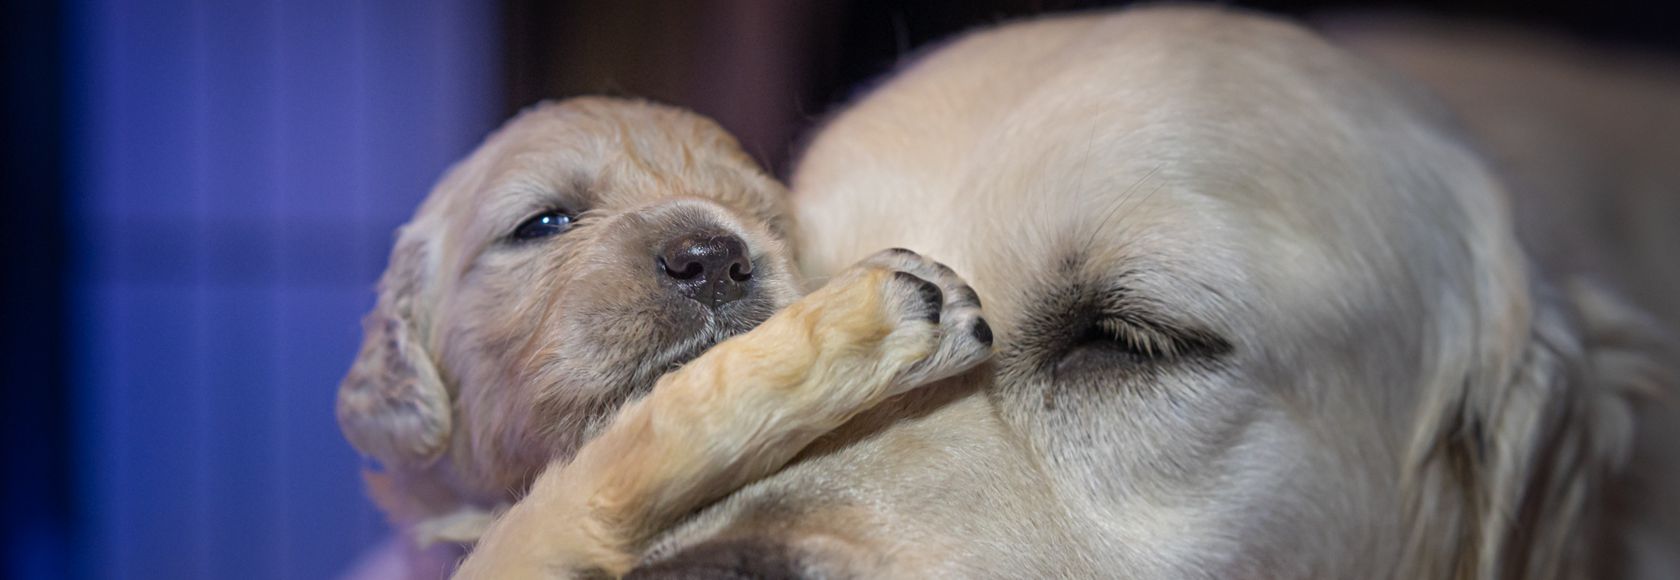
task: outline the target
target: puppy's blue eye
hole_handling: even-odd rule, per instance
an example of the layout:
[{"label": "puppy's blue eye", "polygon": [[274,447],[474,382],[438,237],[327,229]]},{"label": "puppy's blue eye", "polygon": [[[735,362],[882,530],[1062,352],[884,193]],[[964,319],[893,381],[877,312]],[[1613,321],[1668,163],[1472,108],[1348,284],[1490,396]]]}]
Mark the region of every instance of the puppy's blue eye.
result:
[{"label": "puppy's blue eye", "polygon": [[534,216],[521,223],[514,231],[511,238],[517,241],[526,241],[549,237],[562,233],[571,227],[574,217],[570,214],[562,210],[551,210]]}]

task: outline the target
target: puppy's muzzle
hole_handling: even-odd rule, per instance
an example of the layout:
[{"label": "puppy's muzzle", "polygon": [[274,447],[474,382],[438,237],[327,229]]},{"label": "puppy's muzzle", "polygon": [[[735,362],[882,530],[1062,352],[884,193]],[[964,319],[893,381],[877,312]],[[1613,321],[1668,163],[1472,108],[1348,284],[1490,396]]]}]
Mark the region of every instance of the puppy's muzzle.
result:
[{"label": "puppy's muzzle", "polygon": [[753,282],[753,265],[745,242],[735,235],[717,231],[690,233],[667,242],[659,253],[658,260],[662,282],[680,295],[713,309],[746,296]]}]

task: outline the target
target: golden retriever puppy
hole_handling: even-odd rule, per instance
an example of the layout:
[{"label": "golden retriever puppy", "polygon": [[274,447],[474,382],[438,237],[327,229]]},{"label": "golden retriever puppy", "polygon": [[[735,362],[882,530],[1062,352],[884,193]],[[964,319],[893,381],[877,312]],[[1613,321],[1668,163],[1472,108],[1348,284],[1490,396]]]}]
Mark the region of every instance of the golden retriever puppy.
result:
[{"label": "golden retriever puppy", "polygon": [[420,540],[471,541],[496,507],[508,503],[552,460],[566,457],[625,401],[647,392],[658,377],[727,337],[754,327],[801,294],[784,240],[790,227],[783,188],[740,151],[735,141],[709,120],[676,109],[640,102],[585,98],[536,106],[520,114],[447,173],[398,236],[374,311],[367,317],[362,351],[340,387],[337,411],[345,436],[373,463],[364,475],[382,509]]},{"label": "golden retriever puppy", "polygon": [[1443,105],[1410,82],[1288,23],[1222,9],[1154,8],[1018,23],[966,36],[918,59],[820,130],[793,178],[802,266],[820,278],[886,245],[938,254],[978,289],[996,337],[997,354],[983,369],[887,402],[818,440],[795,461],[653,536],[631,578],[1665,578],[1679,571],[1673,443],[1650,436],[1675,424],[1669,344],[1657,324],[1610,286],[1530,255],[1519,241],[1507,177],[1491,169]]},{"label": "golden retriever puppy", "polygon": [[[341,386],[337,412],[348,440],[378,464],[365,473],[376,500],[415,541],[473,542],[500,507],[520,497],[539,471],[555,463],[534,499],[520,503],[509,520],[544,505],[538,522],[576,533],[535,535],[557,549],[545,565],[623,572],[632,547],[671,520],[785,462],[808,441],[885,398],[974,366],[989,354],[989,333],[972,292],[950,269],[903,249],[875,256],[802,301],[784,241],[789,225],[783,190],[759,170],[718,126],[691,113],[639,102],[580,98],[525,111],[449,172],[399,235],[360,356]],[[410,574],[447,574],[455,556],[413,557]],[[720,341],[756,326],[793,302],[764,327],[666,375]],[[521,559],[497,558],[487,577],[507,577]]]}]

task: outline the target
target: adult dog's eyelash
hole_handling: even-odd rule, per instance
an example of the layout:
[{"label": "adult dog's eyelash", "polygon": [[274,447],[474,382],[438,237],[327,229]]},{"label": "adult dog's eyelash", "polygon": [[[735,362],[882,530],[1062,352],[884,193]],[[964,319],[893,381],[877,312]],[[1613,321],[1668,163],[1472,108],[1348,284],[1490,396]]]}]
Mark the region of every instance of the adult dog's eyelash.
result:
[{"label": "adult dog's eyelash", "polygon": [[1089,323],[1081,342],[1095,340],[1107,340],[1149,360],[1166,361],[1193,357],[1222,355],[1230,349],[1229,343],[1211,332],[1159,322],[1159,319],[1143,315],[1135,311],[1103,312]]},{"label": "adult dog's eyelash", "polygon": [[1135,325],[1122,322],[1112,318],[1103,318],[1092,322],[1086,340],[1110,340],[1120,344],[1130,351],[1138,353],[1152,359],[1159,358],[1165,359],[1174,357],[1180,349],[1179,342],[1172,337],[1162,335],[1158,333],[1141,329]]},{"label": "adult dog's eyelash", "polygon": [[1217,356],[1230,350],[1230,344],[1216,334],[1205,330],[1168,322],[1170,318],[1152,313],[1157,306],[1125,289],[1107,290],[1093,300],[1094,313],[1083,338],[1111,340],[1130,351],[1152,360],[1168,360],[1196,356]]},{"label": "adult dog's eyelash", "polygon": [[1029,356],[1041,370],[1049,372],[1068,356],[1084,347],[1096,347],[1116,354],[1127,353],[1136,364],[1145,365],[1214,361],[1231,351],[1233,345],[1215,333],[1174,319],[1164,313],[1167,307],[1124,287],[1093,288],[1076,284],[1067,284],[1036,296],[1040,305],[1037,314],[1022,321],[1014,339],[1001,348],[1002,356]]}]

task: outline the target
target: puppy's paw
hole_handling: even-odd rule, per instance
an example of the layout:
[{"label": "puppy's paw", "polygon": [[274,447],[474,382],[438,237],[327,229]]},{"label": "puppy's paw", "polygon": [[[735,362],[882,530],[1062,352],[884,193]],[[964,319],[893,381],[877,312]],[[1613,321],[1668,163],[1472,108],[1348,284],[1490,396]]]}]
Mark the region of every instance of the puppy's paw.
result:
[{"label": "puppy's paw", "polygon": [[974,290],[949,267],[907,249],[895,248],[880,252],[864,260],[860,266],[890,269],[893,273],[885,291],[893,307],[898,324],[907,329],[931,329],[935,347],[929,355],[912,364],[893,379],[892,393],[896,394],[961,373],[983,362],[991,354],[992,332],[982,314],[980,299]]}]

